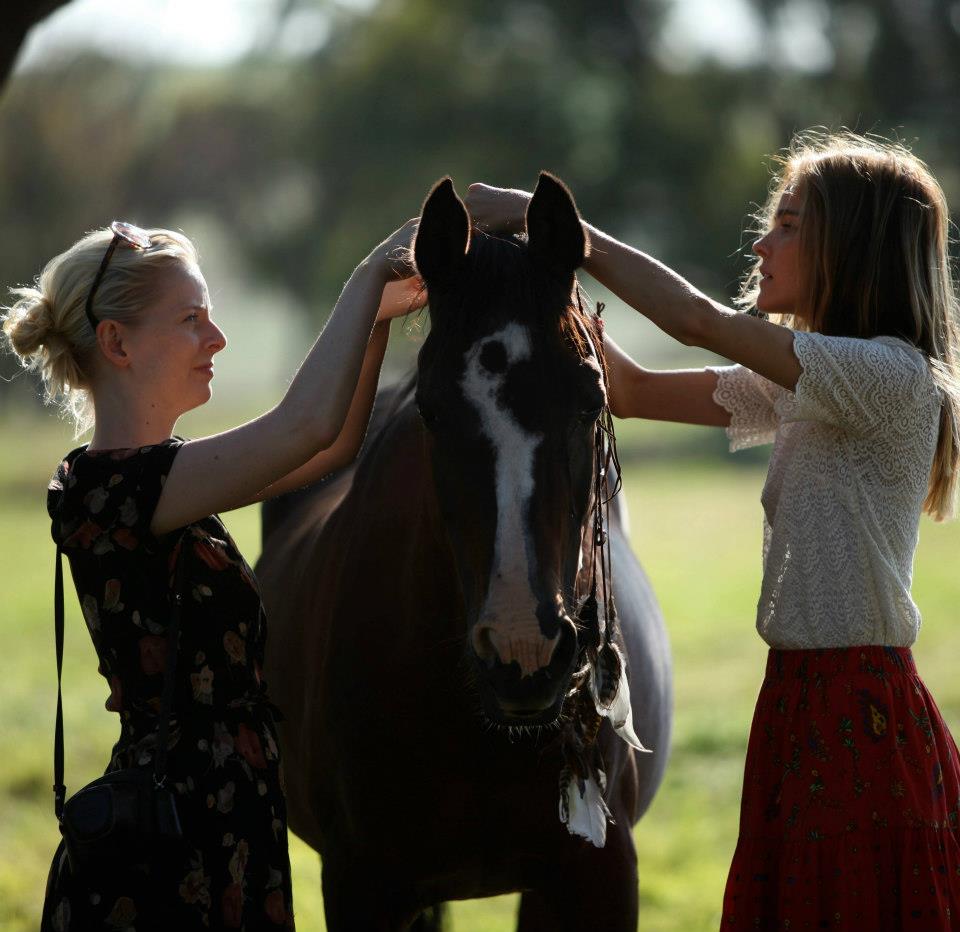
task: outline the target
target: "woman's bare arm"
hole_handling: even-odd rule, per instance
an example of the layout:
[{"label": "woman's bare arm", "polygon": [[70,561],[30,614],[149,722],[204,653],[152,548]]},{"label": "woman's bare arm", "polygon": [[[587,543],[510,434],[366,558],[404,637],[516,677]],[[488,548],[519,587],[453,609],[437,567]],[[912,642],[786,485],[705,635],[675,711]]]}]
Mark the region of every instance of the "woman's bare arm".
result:
[{"label": "woman's bare arm", "polygon": [[[742,365],[793,391],[802,369],[793,352],[793,335],[790,329],[732,310],[709,298],[676,273],[655,259],[621,242],[584,222],[590,241],[590,253],[584,265],[585,270],[619,297],[681,343],[702,347]],[[526,208],[531,195],[522,190],[497,188],[476,182],[469,187],[466,203],[472,218],[482,229],[518,231],[523,229]]]},{"label": "woman's bare arm", "polygon": [[355,393],[342,430],[334,443],[329,447],[320,451],[304,464],[266,487],[247,501],[239,503],[236,507],[240,507],[269,499],[306,486],[351,463],[361,448],[366,432],[375,399],[378,382],[389,334],[389,321],[381,321],[375,325],[365,355]]},{"label": "woman's bare arm", "polygon": [[184,443],[175,459],[150,524],[154,535],[168,532],[210,514],[229,510],[254,499],[259,493],[335,443],[344,427],[385,285],[395,277],[396,250],[409,247],[417,224],[412,220],[372,252],[350,276],[327,323],[291,383],[282,401],[267,413],[233,430]]},{"label": "woman's bare arm", "polygon": [[604,346],[610,377],[610,403],[612,414],[621,418],[631,417],[710,426],[729,426],[730,413],[712,399],[717,383],[716,373],[701,369],[656,371],[642,368],[605,333]]},{"label": "woman's bare arm", "polygon": [[618,241],[585,223],[590,236],[591,252],[583,267],[591,275],[667,333],[684,344],[702,347],[743,365],[792,391],[801,373],[801,367],[793,352],[793,334],[790,329],[732,310],[709,298],[676,273],[655,259]]}]

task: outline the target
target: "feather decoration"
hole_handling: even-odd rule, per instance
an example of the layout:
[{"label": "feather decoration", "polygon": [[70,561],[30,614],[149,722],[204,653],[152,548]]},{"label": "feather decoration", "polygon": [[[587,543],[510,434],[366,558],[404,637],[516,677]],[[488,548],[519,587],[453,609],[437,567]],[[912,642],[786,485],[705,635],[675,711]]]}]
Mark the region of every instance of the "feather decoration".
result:
[{"label": "feather decoration", "polygon": [[561,822],[565,825],[569,823],[570,809],[569,792],[574,779],[571,767],[568,765],[564,765],[560,772],[559,785],[559,817]]},{"label": "feather decoration", "polygon": [[[629,745],[639,751],[649,753],[652,751],[644,747],[635,733],[632,720],[632,709],[630,701],[630,692],[626,666],[618,646],[613,643],[606,643],[601,650],[597,662],[591,672],[590,681],[590,689],[598,714],[610,719],[616,733]],[[611,683],[616,683],[616,688],[611,690]]]},{"label": "feather decoration", "polygon": [[570,833],[590,841],[595,847],[603,848],[606,841],[607,821],[610,817],[610,812],[603,797],[605,778],[603,771],[598,769],[598,779],[591,776],[584,778],[575,777],[569,767],[564,767],[561,776],[560,818]]},{"label": "feather decoration", "polygon": [[[608,820],[613,821],[604,797],[606,782],[601,751],[596,742],[603,717],[609,718],[617,734],[634,749],[646,751],[634,732],[625,659],[614,641],[618,629],[616,608],[611,585],[612,572],[610,546],[607,528],[609,502],[621,489],[621,475],[611,414],[607,406],[598,422],[594,440],[595,456],[590,593],[580,601],[576,615],[579,642],[578,671],[574,676],[575,685],[567,694],[569,715],[557,740],[564,762],[559,777],[559,818],[571,834],[584,838],[600,849],[605,846]],[[608,473],[611,463],[616,470],[614,489],[609,488]],[[584,545],[581,541],[581,561],[578,567],[578,578],[583,569]],[[605,388],[608,383],[606,365],[601,354]]]},{"label": "feather decoration", "polygon": [[598,711],[601,715],[605,714],[604,710],[609,708],[615,701],[620,684],[621,676],[624,666],[621,655],[616,645],[608,641],[603,644],[598,653],[596,661],[591,671],[590,686],[592,696]]},{"label": "feather decoration", "polygon": [[583,648],[589,651],[595,651],[600,642],[600,625],[598,615],[598,604],[595,594],[591,593],[584,600],[577,614],[577,619],[581,626],[581,632],[580,642]]}]

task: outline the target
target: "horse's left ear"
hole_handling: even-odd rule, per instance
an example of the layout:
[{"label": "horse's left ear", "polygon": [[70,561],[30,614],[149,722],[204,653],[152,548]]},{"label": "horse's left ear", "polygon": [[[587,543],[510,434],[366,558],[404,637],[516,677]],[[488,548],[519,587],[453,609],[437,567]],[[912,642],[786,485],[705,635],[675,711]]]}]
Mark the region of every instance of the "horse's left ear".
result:
[{"label": "horse's left ear", "polygon": [[550,271],[563,276],[572,275],[589,254],[589,242],[572,195],[564,183],[548,172],[541,172],[536,188],[527,208],[526,220],[529,248],[532,257]]},{"label": "horse's left ear", "polygon": [[451,178],[447,176],[434,185],[424,203],[414,245],[414,256],[417,269],[429,288],[442,287],[456,278],[460,273],[469,244],[470,236],[470,222],[465,206],[456,194]]}]

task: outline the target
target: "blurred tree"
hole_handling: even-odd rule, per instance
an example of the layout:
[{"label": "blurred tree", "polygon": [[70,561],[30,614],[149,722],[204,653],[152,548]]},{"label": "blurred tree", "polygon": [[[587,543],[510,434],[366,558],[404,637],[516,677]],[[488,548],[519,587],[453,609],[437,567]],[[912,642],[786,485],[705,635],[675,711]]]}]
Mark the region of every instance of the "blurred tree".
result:
[{"label": "blurred tree", "polygon": [[[321,317],[352,267],[378,239],[415,212],[432,181],[450,172],[462,192],[472,180],[531,187],[540,168],[555,170],[572,186],[585,217],[653,252],[718,297],[730,296],[742,266],[743,231],[751,203],[763,198],[768,175],[762,156],[785,144],[794,130],[822,123],[920,138],[919,148],[953,196],[960,193],[955,157],[960,129],[955,110],[960,72],[949,66],[958,53],[958,6],[939,0],[749,0],[765,25],[762,54],[738,69],[707,58],[687,65],[666,55],[660,39],[670,0],[573,0],[558,5],[539,0],[384,0],[368,9],[317,0],[284,0],[277,28],[248,59],[228,69],[164,68],[87,55],[57,69],[35,69],[12,78],[0,106],[0,172],[6,205],[0,217],[0,273],[7,284],[34,276],[41,260],[66,247],[79,233],[119,216],[159,226],[210,213],[228,229],[231,244],[257,276],[285,287]],[[330,16],[327,42],[307,58],[280,54],[277,43],[297,17],[321,8]],[[797,23],[815,32],[825,54],[805,60]]]},{"label": "blurred tree", "polygon": [[[960,71],[956,64],[960,55],[960,3],[942,0],[749,0],[764,20],[767,32],[766,48],[771,52],[768,71],[793,88],[805,82],[817,89],[829,112],[842,112],[847,121],[859,124],[862,130],[892,131],[893,126],[879,123],[877,116],[895,123],[917,123],[925,128],[925,143],[933,133],[939,145],[955,147],[960,139],[960,111],[956,102],[960,99]],[[779,55],[790,41],[789,24],[800,17],[819,24],[820,37],[831,48],[828,65],[806,72],[779,68]],[[807,96],[800,92],[797,103]]]},{"label": "blurred tree", "polygon": [[[654,47],[666,4],[658,0],[597,5],[580,0],[562,5],[498,0],[450,5],[431,0],[384,0],[372,15],[345,23],[312,62],[295,76],[296,88],[287,103],[297,150],[315,152],[315,211],[278,238],[272,229],[258,252],[269,268],[286,265],[285,278],[305,293],[323,293],[346,273],[359,248],[413,212],[432,181],[449,172],[461,186],[480,178],[500,183],[533,186],[539,168],[552,168],[572,185],[586,216],[636,232],[646,230],[648,242],[667,249],[682,241],[689,253],[709,253],[701,239],[715,235],[711,251],[722,256],[736,243],[736,226],[727,222],[721,236],[702,215],[695,229],[679,221],[705,194],[692,181],[726,148],[724,122],[730,111],[717,96],[735,87],[735,79],[703,82],[698,95],[689,77],[667,75],[654,57]],[[747,172],[753,191],[760,172]],[[712,137],[706,159],[702,140]]]}]

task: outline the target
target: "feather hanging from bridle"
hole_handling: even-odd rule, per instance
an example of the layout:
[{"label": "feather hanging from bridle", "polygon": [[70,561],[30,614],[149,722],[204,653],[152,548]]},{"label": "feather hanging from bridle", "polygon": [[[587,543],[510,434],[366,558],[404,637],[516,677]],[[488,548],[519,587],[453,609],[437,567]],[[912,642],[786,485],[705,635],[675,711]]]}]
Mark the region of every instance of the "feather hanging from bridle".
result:
[{"label": "feather hanging from bridle", "polygon": [[[596,740],[603,718],[609,718],[616,733],[634,749],[646,752],[633,729],[626,661],[616,640],[618,632],[617,616],[612,584],[611,549],[609,530],[609,503],[621,491],[622,481],[612,414],[607,402],[597,422],[594,440],[593,506],[590,533],[590,586],[577,611],[580,663],[568,700],[568,714],[560,738],[563,761],[560,777],[560,818],[569,831],[603,848],[606,837],[606,825],[611,816],[603,795],[606,783],[602,757]],[[602,303],[598,303],[596,316],[588,317],[583,308],[582,291],[577,283],[576,298],[585,324],[591,328],[604,385],[609,399],[609,376],[602,344]],[[614,477],[612,489],[610,485],[611,467]]]}]

